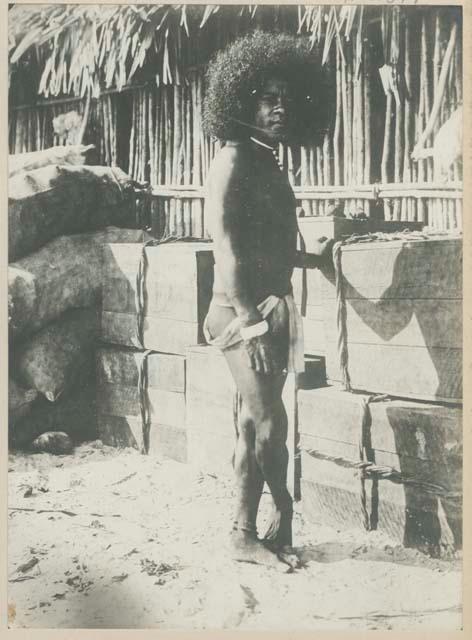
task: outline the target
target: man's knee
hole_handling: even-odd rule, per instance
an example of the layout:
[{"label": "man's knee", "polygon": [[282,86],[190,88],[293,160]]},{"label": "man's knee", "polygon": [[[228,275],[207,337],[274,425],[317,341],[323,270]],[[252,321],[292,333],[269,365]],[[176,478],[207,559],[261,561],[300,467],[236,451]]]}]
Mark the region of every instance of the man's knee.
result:
[{"label": "man's knee", "polygon": [[243,409],[240,414],[238,421],[239,435],[246,441],[254,441],[254,421],[248,411]]},{"label": "man's knee", "polygon": [[283,428],[287,423],[287,417],[284,405],[281,399],[278,400],[258,403],[250,407],[245,407],[245,415],[258,430],[259,425],[265,425],[265,427],[269,428],[273,425],[281,425]]},{"label": "man's knee", "polygon": [[288,420],[284,405],[281,399],[279,401],[271,405],[271,407],[262,415],[260,420],[257,424],[256,434],[260,433],[262,437],[285,441],[287,434]]},{"label": "man's knee", "polygon": [[267,415],[257,423],[255,430],[256,447],[265,449],[273,447],[277,448],[284,445],[286,440],[287,432],[286,417],[285,412],[272,412]]}]

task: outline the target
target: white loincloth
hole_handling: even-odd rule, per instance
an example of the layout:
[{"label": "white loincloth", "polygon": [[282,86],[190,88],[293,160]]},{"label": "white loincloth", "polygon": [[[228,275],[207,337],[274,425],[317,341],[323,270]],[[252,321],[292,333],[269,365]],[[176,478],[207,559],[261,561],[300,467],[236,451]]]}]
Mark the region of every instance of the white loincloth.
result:
[{"label": "white loincloth", "polygon": [[[268,317],[274,310],[278,304],[286,304],[289,314],[289,343],[287,367],[287,371],[299,373],[305,371],[304,358],[304,351],[303,328],[302,320],[291,293],[286,295],[282,299],[274,295],[270,295],[258,305],[258,309],[264,319]],[[241,324],[240,319],[237,317],[232,320],[218,337],[212,338],[208,330],[207,323],[207,319],[205,319],[203,330],[208,344],[217,347],[222,350],[226,349],[242,341],[240,333]]]}]

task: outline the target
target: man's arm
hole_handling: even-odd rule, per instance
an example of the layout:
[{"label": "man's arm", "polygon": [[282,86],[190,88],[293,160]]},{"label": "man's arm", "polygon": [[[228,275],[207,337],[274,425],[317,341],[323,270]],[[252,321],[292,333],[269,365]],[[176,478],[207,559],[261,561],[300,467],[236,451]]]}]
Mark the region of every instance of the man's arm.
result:
[{"label": "man's arm", "polygon": [[321,268],[331,262],[332,251],[334,240],[323,237],[316,241],[316,243],[311,252],[296,251],[295,267],[300,268],[309,268],[307,269]]},{"label": "man's arm", "polygon": [[234,308],[244,327],[260,322],[262,318],[255,301],[249,296],[248,275],[243,259],[242,232],[241,226],[244,200],[245,179],[243,161],[238,155],[240,151],[236,148],[225,148],[220,155],[218,165],[213,167],[211,176],[207,190],[208,195],[206,205],[206,209],[210,219],[215,258],[219,274],[222,280],[226,295]]},{"label": "man's arm", "polygon": [[[243,234],[241,227],[243,223],[244,192],[247,184],[245,175],[244,158],[240,157],[238,148],[224,148],[220,154],[217,165],[213,166],[207,187],[206,211],[210,220],[214,249],[216,267],[221,278],[226,295],[234,308],[243,328],[258,324],[263,320],[256,303],[250,294],[249,280],[251,276],[244,262]],[[265,333],[243,340],[249,367],[262,374],[274,374],[281,370],[272,341],[270,333]]]}]

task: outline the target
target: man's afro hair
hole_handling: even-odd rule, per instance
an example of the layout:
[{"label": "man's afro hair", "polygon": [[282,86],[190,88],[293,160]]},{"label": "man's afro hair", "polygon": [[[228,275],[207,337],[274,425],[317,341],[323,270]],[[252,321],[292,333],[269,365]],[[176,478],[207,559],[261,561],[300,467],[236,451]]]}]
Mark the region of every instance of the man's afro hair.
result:
[{"label": "man's afro hair", "polygon": [[270,76],[280,77],[288,81],[294,100],[294,110],[289,142],[306,144],[319,142],[321,136],[328,128],[331,103],[330,90],[325,71],[321,66],[319,58],[310,48],[308,41],[304,38],[282,33],[272,33],[258,30],[238,39],[217,54],[209,64],[206,74],[206,88],[203,109],[203,127],[208,134],[221,140],[240,139],[249,136],[248,129],[241,123],[251,123],[254,115],[255,97],[264,80]]}]

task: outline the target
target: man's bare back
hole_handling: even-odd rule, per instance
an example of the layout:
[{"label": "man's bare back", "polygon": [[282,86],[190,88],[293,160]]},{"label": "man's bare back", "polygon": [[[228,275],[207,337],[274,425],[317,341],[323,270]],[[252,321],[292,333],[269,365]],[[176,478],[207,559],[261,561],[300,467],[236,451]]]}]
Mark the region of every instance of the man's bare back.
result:
[{"label": "man's bare back", "polygon": [[[220,223],[222,214],[221,205],[232,211],[234,216],[233,247],[241,266],[247,294],[258,304],[269,295],[283,296],[291,291],[291,278],[296,258],[297,227],[294,195],[285,175],[281,172],[270,150],[259,145],[252,140],[241,142],[228,142],[215,159],[207,183],[206,213],[209,217],[211,235],[215,236],[219,232],[215,227]],[[230,304],[226,285],[217,266],[225,257],[220,255],[216,244],[215,249],[216,269],[214,287],[215,299]]]}]

